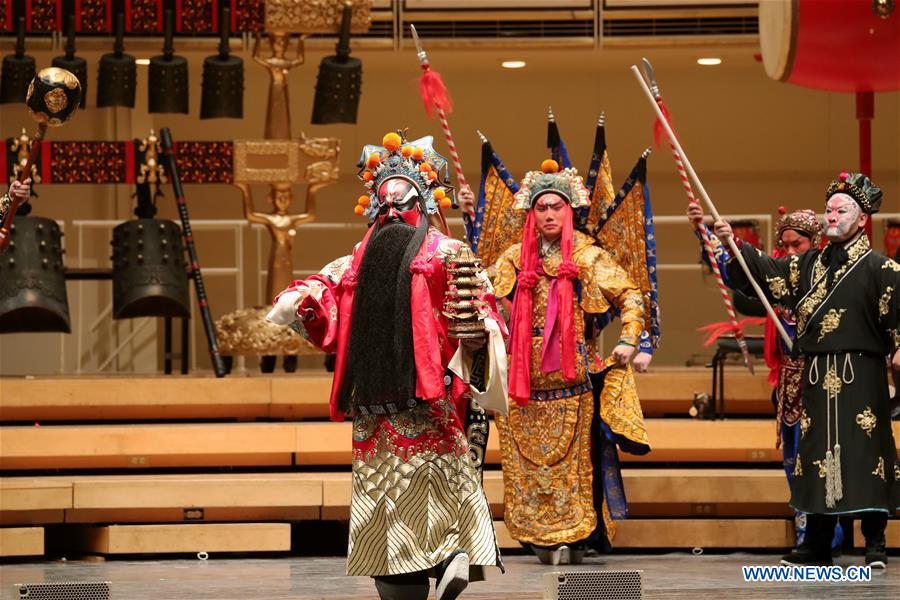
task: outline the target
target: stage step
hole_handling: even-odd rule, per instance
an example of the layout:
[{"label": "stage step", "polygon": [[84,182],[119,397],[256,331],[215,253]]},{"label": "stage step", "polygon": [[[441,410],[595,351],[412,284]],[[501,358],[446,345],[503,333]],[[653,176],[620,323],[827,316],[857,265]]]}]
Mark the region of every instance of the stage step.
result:
[{"label": "stage step", "polygon": [[[149,468],[233,466],[287,466],[293,463],[305,466],[348,466],[351,460],[351,423],[297,422],[293,423],[242,423],[174,424],[10,426],[0,428],[0,469],[16,470],[29,469],[124,468],[141,469]],[[646,421],[653,452],[643,456],[619,453],[623,462],[705,462],[775,463],[781,461],[781,452],[774,448],[774,421],[769,419],[710,421],[682,419],[650,419]],[[499,463],[499,441],[495,431],[489,438],[486,462],[493,465]],[[893,422],[895,439],[900,439],[900,422]]]},{"label": "stage step", "polygon": [[44,554],[44,527],[0,527],[0,557],[41,556]]},{"label": "stage step", "polygon": [[135,554],[154,554],[214,552],[267,552],[288,551],[291,547],[291,525],[287,523],[230,523],[226,524],[134,525],[115,525],[80,528],[72,538],[75,548],[82,552],[108,555]]},{"label": "stage step", "polygon": [[[71,377],[3,378],[0,388],[0,421],[63,421],[223,419],[272,418],[294,420],[328,417],[328,402],[331,386],[331,375],[321,371],[309,371],[301,374],[242,377],[233,375],[225,379],[203,377]],[[695,392],[709,392],[711,388],[711,370],[703,368],[659,368],[635,378],[646,416],[687,415]],[[728,368],[726,372],[726,410],[731,414],[771,414],[770,389],[764,374],[751,375],[744,369]]]},{"label": "stage step", "polygon": [[[789,548],[795,544],[795,535],[792,520],[786,519],[630,519],[617,522],[617,532],[612,544],[615,549],[685,549],[740,548],[744,549]],[[503,521],[495,521],[498,543],[501,548],[522,548],[510,535]]]},{"label": "stage step", "polygon": [[77,425],[30,427],[26,426],[0,428],[0,469],[15,469],[135,468],[241,466],[290,466],[297,446],[297,423],[218,423],[214,424],[185,424]]},{"label": "stage step", "polygon": [[[100,475],[0,478],[0,524],[11,525],[65,523],[159,523],[282,520],[344,520],[349,518],[350,472],[329,473],[273,473],[162,475]],[[674,517],[709,516],[789,516],[787,484],[781,469],[633,469],[623,469],[623,479],[632,515]],[[504,490],[502,474],[498,469],[484,472],[485,491],[495,516],[502,517]]]}]

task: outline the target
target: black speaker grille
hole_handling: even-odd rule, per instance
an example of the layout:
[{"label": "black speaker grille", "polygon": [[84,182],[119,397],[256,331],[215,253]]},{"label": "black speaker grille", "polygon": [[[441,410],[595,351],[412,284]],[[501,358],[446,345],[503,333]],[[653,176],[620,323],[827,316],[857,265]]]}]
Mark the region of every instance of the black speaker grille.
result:
[{"label": "black speaker grille", "polygon": [[33,600],[110,600],[110,582],[59,582],[57,583],[30,583],[14,584],[14,598]]}]

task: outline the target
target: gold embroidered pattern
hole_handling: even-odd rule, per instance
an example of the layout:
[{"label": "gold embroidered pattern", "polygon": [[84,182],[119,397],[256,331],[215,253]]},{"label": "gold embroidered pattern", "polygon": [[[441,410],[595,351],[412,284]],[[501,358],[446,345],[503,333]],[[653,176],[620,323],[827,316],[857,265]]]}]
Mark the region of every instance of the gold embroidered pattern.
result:
[{"label": "gold embroidered pattern", "polygon": [[814,461],[812,463],[818,467],[818,474],[819,478],[825,478],[827,474],[827,464],[825,459]]},{"label": "gold embroidered pattern", "polygon": [[799,283],[800,275],[799,266],[799,262],[800,258],[799,255],[793,255],[789,262],[789,280],[791,288],[796,290]]},{"label": "gold embroidered pattern", "polygon": [[816,286],[815,290],[805,297],[799,304],[797,310],[797,319],[798,335],[805,330],[806,323],[817,307],[821,304],[828,292],[824,279]]},{"label": "gold embroidered pattern", "polygon": [[628,366],[615,366],[607,371],[599,401],[601,419],[607,424],[614,434],[624,437],[633,443],[649,447],[650,443],[634,378],[632,367]]},{"label": "gold embroidered pattern", "polygon": [[856,422],[867,435],[869,437],[871,437],[871,433],[874,429],[878,420],[868,405],[863,412],[856,415]]},{"label": "gold embroidered pattern", "polygon": [[[797,311],[797,326],[798,336],[804,333],[807,322],[825,298],[829,291],[824,277],[826,270],[823,260],[824,251],[817,258],[813,271],[813,282],[818,282],[813,291],[805,297],[803,301],[798,304]],[[856,262],[871,249],[867,235],[859,235],[855,241],[847,248],[848,260],[834,274],[833,281],[838,282],[845,273],[856,264]]]},{"label": "gold embroidered pattern", "polygon": [[521,244],[514,244],[499,257],[494,265],[487,270],[494,288],[494,292],[497,298],[503,298],[509,295],[512,291],[516,283],[517,275],[517,271],[515,263],[518,259],[519,253],[521,248]]},{"label": "gold embroidered pattern", "polygon": [[896,481],[900,481],[900,465],[896,461],[893,466],[894,480]]},{"label": "gold embroidered pattern", "polygon": [[[586,538],[596,527],[598,517],[593,505],[590,428],[593,412],[593,399],[591,391],[579,396],[556,400],[532,401],[525,407],[511,411],[508,417],[496,416],[495,423],[499,432],[503,472],[505,505],[504,520],[512,537],[522,542],[548,546],[563,543],[569,543]],[[540,427],[548,431],[540,441],[531,435]],[[554,412],[574,416],[572,421],[558,417],[554,418]]]},{"label": "gold embroidered pattern", "polygon": [[830,309],[822,318],[820,325],[820,334],[816,342],[821,342],[827,335],[835,331],[839,328],[841,319],[843,314],[848,309]]},{"label": "gold embroidered pattern", "polygon": [[829,398],[836,398],[841,391],[843,383],[841,378],[837,371],[836,365],[830,365],[826,371],[823,382],[823,388],[826,392]]},{"label": "gold embroidered pattern", "polygon": [[801,439],[805,436],[811,424],[811,419],[806,412],[804,408],[802,414],[800,421]]},{"label": "gold embroidered pattern", "polygon": [[781,369],[776,389],[777,393],[776,416],[778,421],[790,426],[794,425],[800,420],[802,408],[802,383],[805,360],[802,356],[795,359],[788,357],[782,357],[781,364]]},{"label": "gold embroidered pattern", "polygon": [[789,294],[786,282],[781,276],[771,277],[767,275],[766,280],[770,292],[775,299],[780,299]]},{"label": "gold embroidered pattern", "polygon": [[884,464],[884,458],[879,456],[877,466],[872,474],[877,476],[881,478],[882,480],[886,481],[885,471]]},{"label": "gold embroidered pattern", "polygon": [[882,266],[882,269],[890,269],[895,272],[900,272],[900,264],[893,260],[888,258]]},{"label": "gold embroidered pattern", "polygon": [[893,288],[892,286],[888,286],[885,290],[884,294],[880,297],[879,302],[879,316],[883,317],[888,314],[889,310],[890,302],[892,296]]},{"label": "gold embroidered pattern", "polygon": [[802,476],[803,472],[800,455],[798,454],[796,458],[795,467],[794,465],[793,475],[796,477]]},{"label": "gold embroidered pattern", "polygon": [[492,165],[484,183],[485,197],[485,210],[477,254],[484,264],[493,264],[513,245],[521,241],[526,215],[526,211],[514,209],[515,199],[514,194],[509,187],[510,182],[504,181],[499,172]]}]

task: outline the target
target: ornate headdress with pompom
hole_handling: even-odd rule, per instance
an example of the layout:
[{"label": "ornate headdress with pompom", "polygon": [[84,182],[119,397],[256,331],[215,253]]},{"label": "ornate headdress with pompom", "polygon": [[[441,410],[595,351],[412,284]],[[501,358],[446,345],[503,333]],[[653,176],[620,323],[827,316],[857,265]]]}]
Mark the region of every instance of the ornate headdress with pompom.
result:
[{"label": "ornate headdress with pompom", "polygon": [[776,235],[776,242],[780,247],[782,243],[781,237],[785,230],[795,230],[809,237],[814,247],[818,246],[821,238],[822,230],[822,225],[814,211],[807,209],[797,210],[788,214],[784,206],[780,206],[778,210],[781,217],[776,225],[775,231]]},{"label": "ornate headdress with pompom", "polygon": [[882,192],[865,174],[842,172],[836,180],[832,181],[826,192],[826,201],[836,194],[843,193],[848,195],[859,204],[865,214],[874,214],[878,212],[882,201]]},{"label": "ornate headdress with pompom", "polygon": [[545,193],[555,193],[561,196],[574,208],[580,208],[590,205],[590,195],[584,184],[583,178],[578,174],[577,169],[573,168],[560,169],[559,165],[555,160],[547,159],[542,162],[540,171],[531,171],[526,174],[515,197],[515,209],[530,210],[538,198]]},{"label": "ornate headdress with pompom", "polygon": [[413,141],[407,141],[401,132],[392,132],[385,135],[381,146],[369,145],[364,146],[358,166],[360,170],[358,176],[363,181],[368,193],[359,197],[355,211],[359,215],[364,215],[371,219],[376,217],[380,208],[378,191],[383,183],[390,179],[403,179],[411,183],[424,200],[428,214],[438,213],[438,207],[449,208],[452,204],[453,189],[450,185],[448,171],[448,160],[433,150],[433,136],[426,136]]}]

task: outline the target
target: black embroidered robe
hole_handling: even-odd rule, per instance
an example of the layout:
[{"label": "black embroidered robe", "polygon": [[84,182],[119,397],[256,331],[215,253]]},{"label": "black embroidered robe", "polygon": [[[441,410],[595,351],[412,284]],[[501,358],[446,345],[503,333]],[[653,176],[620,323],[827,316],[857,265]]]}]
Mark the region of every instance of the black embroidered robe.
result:
[{"label": "black embroidered robe", "polygon": [[[897,350],[900,342],[900,264],[871,250],[867,236],[861,233],[848,242],[834,244],[799,255],[774,259],[745,243],[740,250],[753,275],[771,302],[793,309],[797,319],[796,351],[806,357],[802,386],[801,438],[794,472],[791,505],[797,510],[809,513],[841,514],[873,510],[893,513],[900,505],[900,470],[890,417],[886,362]],[[754,294],[736,259],[728,263],[729,274],[736,289]]]}]

